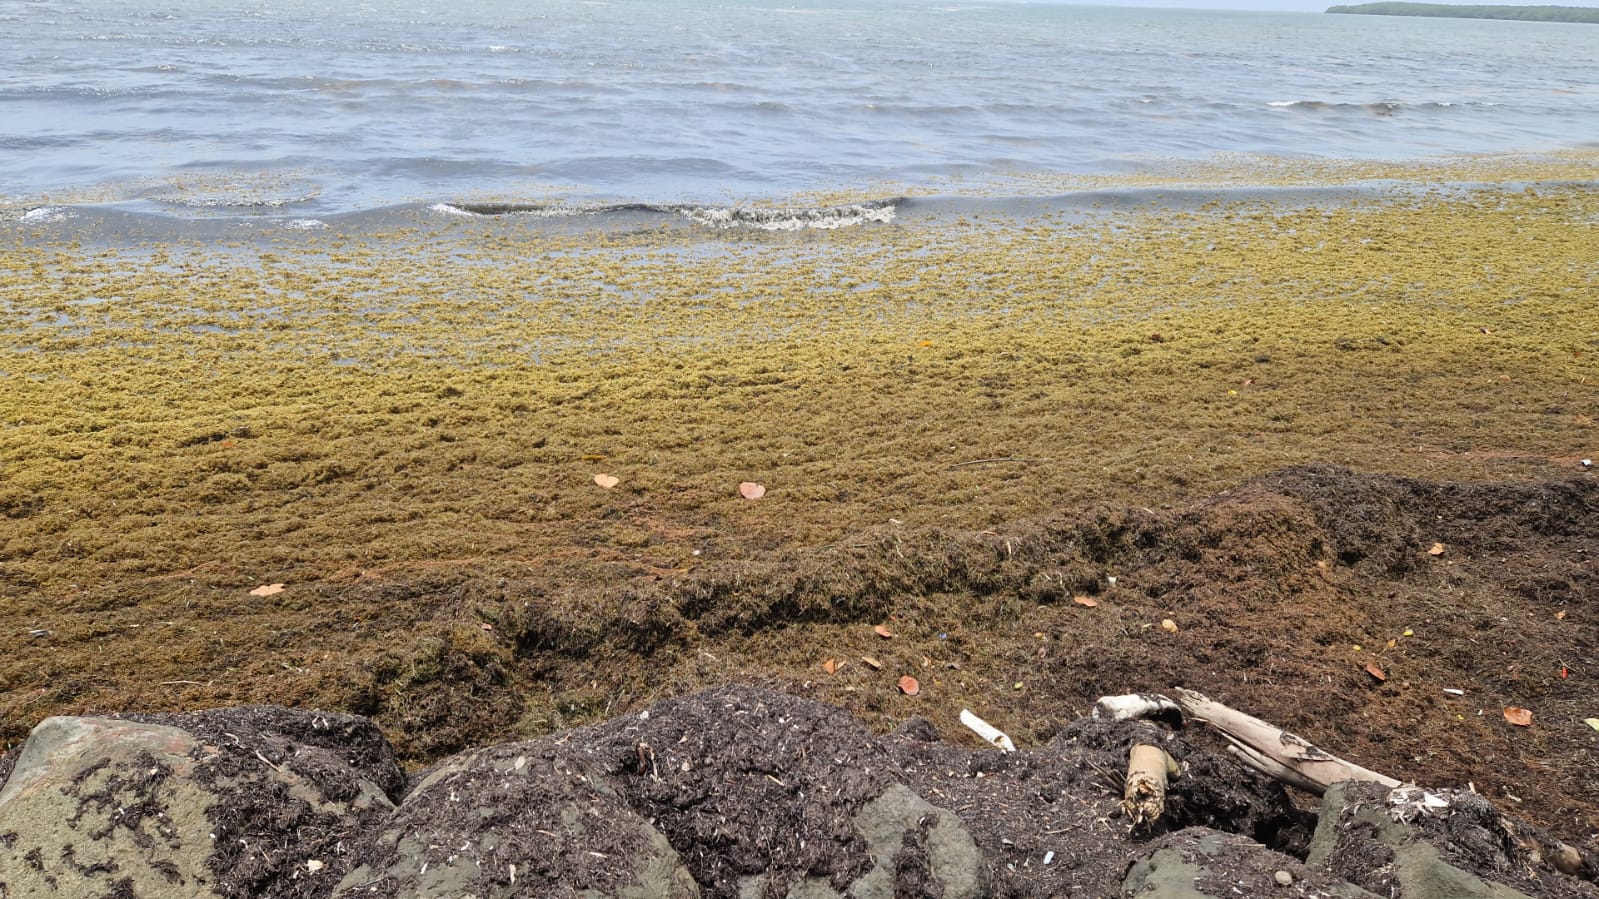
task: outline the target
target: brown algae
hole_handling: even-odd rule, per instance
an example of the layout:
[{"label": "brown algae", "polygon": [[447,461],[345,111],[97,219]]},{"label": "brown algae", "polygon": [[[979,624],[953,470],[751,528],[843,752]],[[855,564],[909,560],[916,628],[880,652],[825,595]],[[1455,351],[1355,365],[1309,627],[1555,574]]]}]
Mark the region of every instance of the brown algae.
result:
[{"label": "brown algae", "polygon": [[[787,233],[669,231],[600,235],[485,230],[458,223],[359,238],[311,231],[260,244],[130,246],[99,250],[12,242],[0,254],[0,629],[16,647],[0,663],[0,737],[15,742],[43,714],[93,707],[172,708],[263,700],[385,710],[384,723],[442,721],[424,684],[454,678],[479,696],[493,727],[535,732],[599,715],[611,704],[601,668],[515,703],[500,692],[520,651],[584,647],[584,610],[620,600],[633,580],[680,578],[706,562],[849,544],[865,529],[904,526],[973,531],[1096,502],[1168,507],[1285,465],[1325,461],[1368,471],[1470,481],[1556,476],[1595,454],[1599,413],[1599,193],[1582,183],[1280,206],[1258,201],[1061,218]],[[459,617],[477,592],[505,578],[536,585],[562,626]],[[735,674],[696,657],[689,670],[663,657],[660,691]],[[460,746],[459,735],[430,742],[408,725],[412,760]],[[996,668],[1030,639],[1012,634],[994,642]],[[769,488],[757,503],[738,496],[743,480]],[[251,586],[289,583],[273,598],[248,597]],[[494,647],[495,629],[515,631],[516,647]]]}]

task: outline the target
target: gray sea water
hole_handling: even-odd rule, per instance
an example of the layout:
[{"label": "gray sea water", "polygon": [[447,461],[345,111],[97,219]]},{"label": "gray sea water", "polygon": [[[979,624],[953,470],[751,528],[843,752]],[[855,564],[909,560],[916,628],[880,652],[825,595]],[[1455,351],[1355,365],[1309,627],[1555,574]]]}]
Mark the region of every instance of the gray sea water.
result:
[{"label": "gray sea water", "polygon": [[893,189],[1027,174],[1126,174],[1238,152],[1288,158],[1412,161],[1459,154],[1537,152],[1599,146],[1599,25],[898,0],[370,0],[0,0],[0,204],[16,209],[85,207],[181,217],[277,216],[299,220],[411,204],[491,212],[564,202],[706,206],[819,191]]}]

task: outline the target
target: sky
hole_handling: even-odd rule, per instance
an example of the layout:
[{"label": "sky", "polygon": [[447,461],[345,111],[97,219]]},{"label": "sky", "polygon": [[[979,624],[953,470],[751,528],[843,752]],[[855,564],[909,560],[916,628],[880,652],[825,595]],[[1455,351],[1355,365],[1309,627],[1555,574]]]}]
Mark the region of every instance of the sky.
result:
[{"label": "sky", "polygon": [[[1056,0],[1087,5],[1207,9],[1321,12],[1331,5],[1364,3],[1370,0]],[[1599,7],[1599,0],[1415,0],[1415,2],[1435,2],[1453,5],[1544,5],[1590,7]]]}]

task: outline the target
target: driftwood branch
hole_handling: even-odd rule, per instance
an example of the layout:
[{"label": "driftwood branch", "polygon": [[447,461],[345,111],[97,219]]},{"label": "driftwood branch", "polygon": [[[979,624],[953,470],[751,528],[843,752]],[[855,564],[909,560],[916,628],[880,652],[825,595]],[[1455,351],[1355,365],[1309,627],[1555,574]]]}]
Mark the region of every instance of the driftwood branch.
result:
[{"label": "driftwood branch", "polygon": [[1179,769],[1175,761],[1163,750],[1158,747],[1144,744],[1135,744],[1130,749],[1122,808],[1135,825],[1149,824],[1159,819],[1164,812],[1165,800],[1168,777],[1177,775]]},{"label": "driftwood branch", "polygon": [[1376,782],[1390,788],[1401,786],[1400,781],[1356,765],[1324,751],[1300,737],[1210,699],[1194,691],[1179,689],[1175,693],[1177,702],[1188,716],[1204,720],[1222,732],[1233,746],[1236,755],[1246,764],[1268,775],[1319,795],[1334,783],[1351,780]]}]

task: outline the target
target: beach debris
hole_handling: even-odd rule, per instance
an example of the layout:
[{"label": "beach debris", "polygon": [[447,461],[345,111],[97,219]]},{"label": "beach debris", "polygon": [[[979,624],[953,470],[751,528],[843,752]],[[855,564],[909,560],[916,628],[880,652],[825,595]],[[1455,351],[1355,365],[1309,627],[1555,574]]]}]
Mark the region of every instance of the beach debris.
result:
[{"label": "beach debris", "polygon": [[1383,670],[1374,663],[1367,663],[1365,666],[1365,671],[1378,681],[1385,681],[1387,676]]},{"label": "beach debris", "polygon": [[861,656],[860,659],[865,665],[874,670],[881,670],[882,664],[879,659],[869,656]]},{"label": "beach debris", "polygon": [[1129,758],[1124,786],[1124,797],[1120,807],[1136,826],[1152,823],[1160,818],[1163,813],[1168,777],[1176,776],[1180,770],[1178,764],[1160,747],[1144,744],[1135,744],[1129,748]]},{"label": "beach debris", "polygon": [[594,483],[605,489],[610,489],[618,485],[620,481],[618,477],[603,473],[601,474],[596,474],[593,478]]},{"label": "beach debris", "polygon": [[1324,794],[1331,785],[1346,780],[1375,782],[1391,789],[1401,786],[1400,781],[1346,761],[1319,748],[1303,738],[1222,704],[1194,691],[1179,688],[1174,691],[1177,703],[1189,717],[1200,719],[1219,730],[1231,745],[1228,750],[1246,765],[1277,780],[1318,795]]},{"label": "beach debris", "polygon": [[1174,634],[1179,632],[1179,627],[1173,619],[1169,618],[1162,619],[1161,625],[1162,629]]},{"label": "beach debris", "polygon": [[1074,603],[1089,608],[1093,608],[1099,605],[1098,601],[1090,597],[1082,595],[1073,596]]},{"label": "beach debris", "polygon": [[1427,551],[1427,554],[1435,556],[1439,556],[1445,553],[1446,549],[1445,544],[1435,541]]},{"label": "beach debris", "polygon": [[960,722],[979,736],[987,743],[998,748],[1007,753],[1016,751],[1015,745],[1009,736],[973,713],[968,709],[963,709],[959,718]]},{"label": "beach debris", "polygon": [[874,627],[874,633],[881,638],[886,639],[891,639],[896,635],[885,625],[878,625]]},{"label": "beach debris", "polygon": [[1182,726],[1182,713],[1177,704],[1167,697],[1157,694],[1145,693],[1108,696],[1099,697],[1090,713],[1093,718],[1102,718],[1116,721],[1135,719],[1152,719],[1164,721],[1175,727]]},{"label": "beach debris", "polygon": [[285,588],[285,583],[273,583],[259,586],[249,591],[249,595],[259,597],[271,596],[283,591]]},{"label": "beach debris", "polygon": [[898,681],[898,689],[904,694],[908,696],[916,696],[920,691],[920,685],[918,680],[914,677],[905,674]]},{"label": "beach debris", "polygon": [[1464,696],[1466,692],[1462,689],[1454,688],[1443,688],[1443,692],[1456,696]]},{"label": "beach debris", "polygon": [[1584,718],[1584,723],[1599,732],[1599,718]]},{"label": "beach debris", "polygon": [[766,493],[766,486],[753,482],[742,482],[739,486],[739,492],[741,496],[747,500],[760,500]]},{"label": "beach debris", "polygon": [[1533,719],[1533,714],[1530,710],[1515,706],[1505,707],[1503,714],[1506,721],[1513,725],[1521,727],[1530,727]]}]

